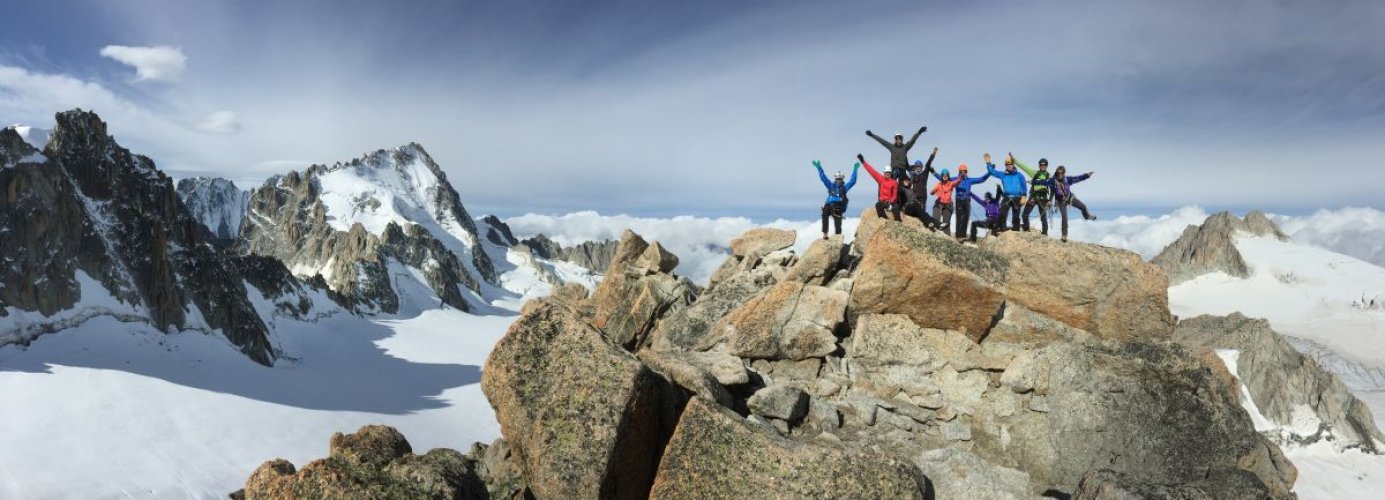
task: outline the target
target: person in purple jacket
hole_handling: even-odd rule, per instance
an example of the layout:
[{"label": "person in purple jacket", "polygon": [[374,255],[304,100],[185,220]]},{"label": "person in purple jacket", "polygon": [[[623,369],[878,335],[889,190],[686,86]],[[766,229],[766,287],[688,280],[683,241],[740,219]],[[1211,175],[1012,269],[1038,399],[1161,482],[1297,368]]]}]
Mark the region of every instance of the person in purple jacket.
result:
[{"label": "person in purple jacket", "polygon": [[984,228],[991,232],[995,232],[999,225],[1001,220],[1001,210],[999,200],[993,196],[991,192],[986,192],[984,199],[972,193],[968,193],[970,197],[979,203],[984,209],[986,216],[986,220],[982,221],[972,221],[970,231],[970,242],[976,242],[978,229]]},{"label": "person in purple jacket", "polygon": [[1051,188],[1061,217],[1061,225],[1062,241],[1066,242],[1068,234],[1068,205],[1074,206],[1079,209],[1085,220],[1094,220],[1098,218],[1089,212],[1087,206],[1072,193],[1071,185],[1087,180],[1093,176],[1095,172],[1088,172],[1084,174],[1067,178],[1065,166],[1058,166],[1053,177],[1042,181],[1033,181],[1037,185],[1045,185]]}]

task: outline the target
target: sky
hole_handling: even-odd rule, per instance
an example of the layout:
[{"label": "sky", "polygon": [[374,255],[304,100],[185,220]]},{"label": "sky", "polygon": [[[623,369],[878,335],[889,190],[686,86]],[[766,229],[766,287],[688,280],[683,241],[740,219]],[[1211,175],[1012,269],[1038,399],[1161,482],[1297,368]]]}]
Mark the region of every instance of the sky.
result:
[{"label": "sky", "polygon": [[[1385,136],[1385,3],[1376,0],[1286,1],[829,2],[741,1],[661,2],[255,1],[51,1],[10,3],[0,19],[0,121],[48,127],[55,112],[76,107],[97,111],[121,144],[151,157],[173,177],[226,176],[248,189],[272,175],[417,141],[440,163],[472,212],[506,216],[594,211],[649,216],[691,215],[805,219],[815,216],[824,193],[810,162],[820,158],[829,170],[848,170],[859,152],[874,164],[888,164],[888,154],[862,132],[905,133],[928,126],[910,158],[924,159],[933,146],[941,149],[935,166],[980,165],[982,154],[1011,152],[1032,163],[1042,156],[1075,172],[1098,172],[1076,192],[1099,213],[1163,213],[1180,206],[1306,214],[1318,208],[1380,207]],[[876,187],[864,172],[852,199],[863,209]]]}]

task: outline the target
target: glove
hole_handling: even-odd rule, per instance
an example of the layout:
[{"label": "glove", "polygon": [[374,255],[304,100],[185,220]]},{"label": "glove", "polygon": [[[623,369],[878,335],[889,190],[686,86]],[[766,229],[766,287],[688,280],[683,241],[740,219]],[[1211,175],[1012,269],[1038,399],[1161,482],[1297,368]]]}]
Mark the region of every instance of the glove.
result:
[{"label": "glove", "polygon": [[864,159],[862,154],[857,154],[856,157],[860,162],[864,163]]},{"label": "glove", "polygon": [[927,127],[925,126],[924,126],[919,129],[920,133],[925,132],[927,131]]},{"label": "glove", "polygon": [[855,163],[853,166],[853,171],[858,170],[861,166],[861,164],[859,163]]},{"label": "glove", "polygon": [[821,164],[819,160],[813,160],[812,164],[816,167],[814,168],[820,169],[822,168]]},{"label": "glove", "polygon": [[872,132],[869,130],[868,130],[865,132],[867,136],[872,135]]}]

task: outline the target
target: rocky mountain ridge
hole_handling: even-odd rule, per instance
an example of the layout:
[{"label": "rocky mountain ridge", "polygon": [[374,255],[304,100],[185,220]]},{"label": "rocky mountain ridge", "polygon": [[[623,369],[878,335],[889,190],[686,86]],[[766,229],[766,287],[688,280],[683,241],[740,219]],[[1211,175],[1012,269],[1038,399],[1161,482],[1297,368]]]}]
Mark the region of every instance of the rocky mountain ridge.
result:
[{"label": "rocky mountain ridge", "polygon": [[[506,451],[489,458],[504,475],[475,475],[493,497],[574,498],[687,498],[772,496],[834,498],[1291,498],[1296,472],[1274,441],[1259,433],[1239,400],[1239,385],[1220,358],[1180,344],[1167,306],[1165,273],[1132,253],[1079,243],[1062,244],[1033,235],[1008,232],[972,248],[932,234],[915,224],[881,221],[868,209],[852,246],[836,238],[814,242],[801,257],[785,250],[794,240],[792,232],[756,228],[731,244],[733,254],[706,290],[670,273],[679,260],[656,243],[627,232],[595,292],[568,285],[549,297],[531,301],[487,361],[481,384],[501,424],[503,439],[484,449]],[[255,477],[278,470],[275,481],[330,483],[348,495],[360,486],[267,463]],[[253,478],[244,491],[248,498],[269,493]],[[479,470],[483,458],[473,454],[458,474]],[[1026,257],[1032,253],[1069,264],[1055,267]]]},{"label": "rocky mountain ridge", "polygon": [[1202,225],[1189,225],[1178,239],[1166,247],[1150,261],[1168,273],[1171,284],[1175,285],[1202,275],[1219,271],[1235,277],[1248,278],[1251,271],[1234,245],[1237,234],[1274,237],[1286,241],[1287,237],[1262,211],[1250,211],[1244,218],[1239,218],[1229,212],[1221,212],[1211,215]]},{"label": "rocky mountain ridge", "polygon": [[533,255],[543,259],[570,262],[595,272],[601,272],[607,268],[615,254],[618,242],[614,240],[588,241],[569,247],[565,247],[543,234],[539,234],[522,240],[516,239],[509,225],[492,215],[487,215],[480,220],[486,228],[486,239],[496,245],[514,248],[524,247]]},{"label": "rocky mountain ridge", "polygon": [[[118,314],[122,318],[146,321],[158,329],[218,331],[254,361],[269,365],[275,358],[268,330],[248,298],[243,276],[207,242],[209,235],[178,200],[171,180],[157,169],[153,161],[119,146],[95,113],[76,110],[56,114],[56,124],[42,153],[25,143],[14,129],[0,130],[0,157],[6,160],[0,171],[0,235],[0,255],[5,263],[0,268],[0,316],[24,316],[22,323],[0,327],[0,342],[28,342],[33,334],[50,331],[41,324],[69,322],[94,315]],[[109,294],[128,313],[116,313],[108,303],[89,303],[97,291]],[[96,288],[83,287],[84,279],[98,284]]]}]

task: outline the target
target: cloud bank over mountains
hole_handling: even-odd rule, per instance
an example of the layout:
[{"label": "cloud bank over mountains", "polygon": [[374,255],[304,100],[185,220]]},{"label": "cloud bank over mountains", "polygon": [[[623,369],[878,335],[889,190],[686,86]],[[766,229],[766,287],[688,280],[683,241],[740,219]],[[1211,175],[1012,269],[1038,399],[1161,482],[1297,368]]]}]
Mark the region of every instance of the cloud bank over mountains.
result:
[{"label": "cloud bank over mountains", "polygon": [[[820,221],[797,221],[781,219],[758,223],[746,218],[713,218],[686,216],[667,218],[636,217],[625,215],[606,215],[587,211],[558,216],[528,214],[507,219],[517,237],[527,237],[542,233],[566,246],[592,240],[617,239],[626,227],[651,240],[657,240],[681,258],[677,272],[704,284],[726,257],[725,244],[746,230],[761,225],[798,231],[799,237],[794,249],[801,254],[814,239],[820,237]],[[1324,248],[1385,267],[1385,212],[1372,208],[1344,208],[1335,210],[1321,210],[1309,216],[1270,215],[1294,241]],[[1095,243],[1130,250],[1149,260],[1179,236],[1187,226],[1200,224],[1211,214],[1199,206],[1186,206],[1160,216],[1122,216],[1107,220],[1070,222],[1070,237],[1074,240]],[[849,241],[860,219],[847,218],[843,230]],[[1051,227],[1050,234],[1056,235],[1056,227]]]}]

